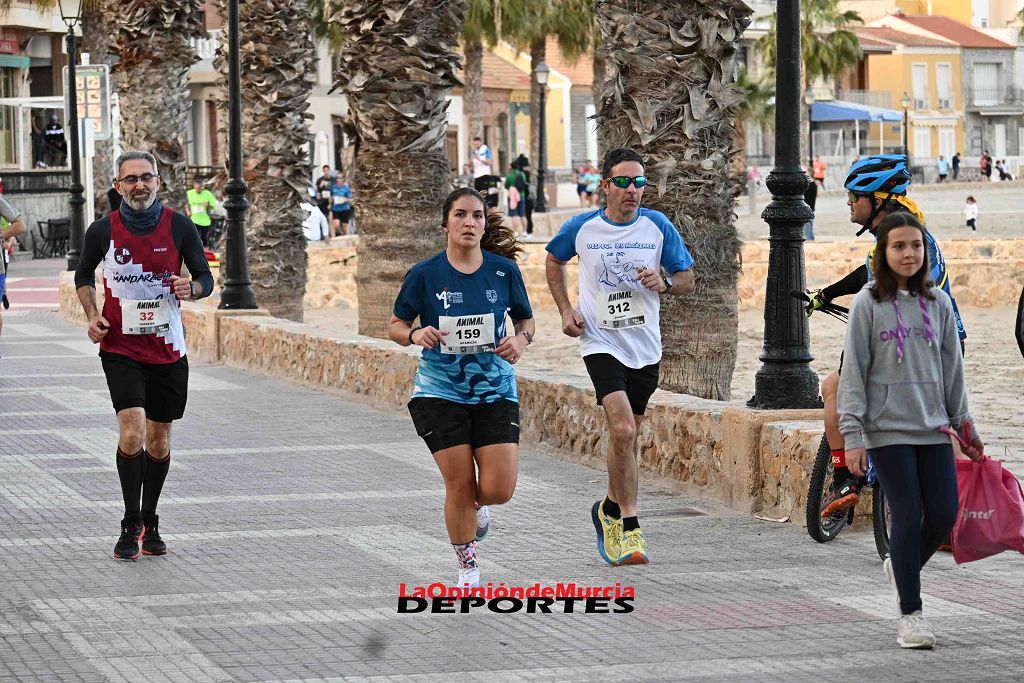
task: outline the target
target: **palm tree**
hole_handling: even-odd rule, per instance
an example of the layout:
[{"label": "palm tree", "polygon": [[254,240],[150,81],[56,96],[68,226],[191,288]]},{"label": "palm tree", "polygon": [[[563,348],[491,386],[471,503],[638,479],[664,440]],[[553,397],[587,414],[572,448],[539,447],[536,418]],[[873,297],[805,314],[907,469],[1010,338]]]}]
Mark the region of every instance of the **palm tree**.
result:
[{"label": "palm tree", "polygon": [[[801,61],[803,72],[803,84],[805,92],[810,88],[816,78],[835,79],[860,61],[862,53],[857,35],[848,28],[863,23],[861,16],[853,10],[841,11],[839,7],[840,0],[801,0]],[[776,63],[776,31],[777,13],[770,16],[770,29],[765,35],[757,39],[755,45],[769,71],[773,71]],[[802,126],[806,134],[802,136],[802,144],[806,151],[806,142],[809,138],[810,128],[806,113],[801,106]]]},{"label": "palm tree", "polygon": [[734,146],[738,150],[733,159],[733,173],[741,183],[745,183],[747,163],[746,130],[748,125],[772,128],[774,124],[774,102],[775,92],[774,83],[766,78],[754,79],[747,68],[743,67],[739,72],[735,85],[746,94],[736,110],[736,130]]},{"label": "palm tree", "polygon": [[336,88],[348,97],[348,115],[355,131],[356,163],[354,182],[360,214],[360,238],[357,250],[357,293],[359,301],[359,333],[385,339],[394,299],[409,266],[442,248],[439,209],[450,186],[446,146],[448,94],[459,83],[456,72],[458,56],[455,50],[467,9],[467,0],[422,0],[413,4],[405,0],[326,0],[328,18],[347,39],[336,76]]},{"label": "palm tree", "polygon": [[483,112],[483,53],[485,43],[492,48],[498,42],[501,19],[501,0],[470,0],[463,28],[462,42],[465,59],[464,68],[464,104],[468,125],[469,140],[476,137],[482,138],[484,133]]},{"label": "palm tree", "polygon": [[[251,205],[246,225],[250,276],[257,302],[276,316],[301,321],[306,280],[306,241],[301,224],[306,214],[300,203],[308,201],[307,189],[312,171],[307,145],[309,141],[308,115],[309,99],[315,82],[316,52],[313,43],[313,16],[308,0],[277,0],[273,2],[239,2],[239,21],[242,107],[243,111],[242,136],[245,181],[248,185]],[[226,75],[225,45],[218,56],[218,68]],[[226,0],[220,0],[219,11],[226,16]],[[223,90],[220,100],[226,110],[227,93]]]},{"label": "palm tree", "polygon": [[156,157],[166,194],[165,203],[170,207],[180,209],[185,205],[185,141],[190,103],[189,70],[196,59],[189,40],[203,36],[203,27],[200,21],[201,0],[166,0],[158,3],[122,3],[106,14],[111,33],[111,45],[118,58],[113,68],[113,77],[117,79],[121,121],[121,147],[148,151]]},{"label": "palm tree", "polygon": [[739,39],[750,22],[751,10],[740,0],[596,0],[593,7],[603,38],[600,50],[606,62],[607,75],[596,121],[602,149],[633,148],[646,158],[646,173],[651,179],[645,199],[646,205],[662,212],[676,225],[695,260],[696,292],[688,297],[667,297],[662,308],[663,361],[661,386],[669,390],[728,401],[736,354],[738,329],[736,284],[741,243],[736,230],[730,166],[736,111],[745,94],[731,84],[736,80]]},{"label": "palm tree", "polygon": [[531,61],[531,116],[530,155],[532,159],[538,159],[540,129],[539,112],[541,87],[536,80],[536,66],[545,60],[547,39],[552,36],[557,40],[562,56],[572,62],[591,48],[595,35],[593,25],[593,12],[590,0],[506,0],[503,4],[502,27],[502,37],[518,49],[529,52]]}]

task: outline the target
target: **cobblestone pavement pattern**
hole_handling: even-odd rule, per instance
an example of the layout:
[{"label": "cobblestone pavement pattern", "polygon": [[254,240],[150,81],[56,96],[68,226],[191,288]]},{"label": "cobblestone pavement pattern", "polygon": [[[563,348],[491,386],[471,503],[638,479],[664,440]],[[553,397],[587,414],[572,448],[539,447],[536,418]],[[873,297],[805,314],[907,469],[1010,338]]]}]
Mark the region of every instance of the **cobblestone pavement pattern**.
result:
[{"label": "cobblestone pavement pattern", "polygon": [[194,364],[188,415],[175,428],[172,468],[161,504],[161,529],[171,554],[124,563],[111,559],[122,510],[114,465],[116,427],[94,345],[53,313],[11,311],[4,327],[0,402],[4,416],[0,447],[0,680],[272,681],[629,680],[1009,680],[1019,674],[1024,640],[1024,558],[1006,555],[959,569],[944,555],[926,570],[924,601],[940,639],[934,652],[906,652],[896,647],[891,597],[869,534],[846,532],[833,544],[815,545],[798,525],[766,523],[672,491],[665,482],[644,483],[641,514],[654,562],[646,567],[609,568],[597,557],[588,508],[603,492],[604,473],[525,449],[519,488],[512,503],[495,511],[492,534],[480,545],[484,580],[517,585],[574,581],[589,585],[631,584],[637,592],[633,614],[397,614],[397,585],[454,579],[452,552],[443,534],[441,479],[406,415],[378,412],[359,403],[218,366]]}]

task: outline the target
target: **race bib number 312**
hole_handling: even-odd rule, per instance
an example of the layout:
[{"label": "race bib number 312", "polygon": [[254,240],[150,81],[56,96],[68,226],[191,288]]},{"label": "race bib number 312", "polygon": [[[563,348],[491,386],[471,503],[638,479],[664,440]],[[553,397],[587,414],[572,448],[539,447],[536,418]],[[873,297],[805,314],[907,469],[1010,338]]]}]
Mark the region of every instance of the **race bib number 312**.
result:
[{"label": "race bib number 312", "polygon": [[170,324],[170,303],[167,299],[151,300],[135,300],[121,299],[122,327],[122,333],[126,335],[136,335],[153,334],[169,330]]},{"label": "race bib number 312", "polygon": [[644,308],[640,290],[617,290],[609,292],[598,292],[595,298],[595,306],[598,326],[605,329],[622,329],[644,325],[645,321]]}]

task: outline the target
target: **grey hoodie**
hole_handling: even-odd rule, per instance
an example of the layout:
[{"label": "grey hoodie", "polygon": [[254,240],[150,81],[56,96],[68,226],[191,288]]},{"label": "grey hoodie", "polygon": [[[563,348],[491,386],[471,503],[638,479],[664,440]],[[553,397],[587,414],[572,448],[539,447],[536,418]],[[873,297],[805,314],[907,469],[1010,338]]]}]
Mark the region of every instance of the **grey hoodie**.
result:
[{"label": "grey hoodie", "polygon": [[875,301],[870,290],[875,285],[871,281],[856,295],[851,310],[845,345],[838,400],[840,427],[846,449],[883,447],[889,445],[923,445],[949,443],[949,437],[936,430],[951,425],[958,430],[964,418],[971,419],[965,385],[963,360],[951,299],[940,289],[933,286],[934,301],[900,291],[895,300]]}]

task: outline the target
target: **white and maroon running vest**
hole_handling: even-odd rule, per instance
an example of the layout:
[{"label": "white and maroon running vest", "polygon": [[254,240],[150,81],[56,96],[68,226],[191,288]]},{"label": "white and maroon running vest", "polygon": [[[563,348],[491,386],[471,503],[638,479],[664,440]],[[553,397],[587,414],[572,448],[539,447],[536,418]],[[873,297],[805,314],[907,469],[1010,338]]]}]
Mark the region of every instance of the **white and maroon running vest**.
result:
[{"label": "white and maroon running vest", "polygon": [[[102,316],[110,323],[110,330],[100,343],[100,350],[125,355],[141,363],[165,364],[174,362],[186,355],[185,343],[180,311],[180,304],[169,284],[170,279],[181,272],[183,260],[172,239],[172,209],[164,208],[156,230],[144,236],[133,235],[124,224],[118,210],[110,213],[111,239],[104,260],[104,275],[105,297]],[[122,301],[154,301],[153,308],[163,308],[169,319],[165,330],[140,334],[124,334],[123,325],[131,326],[133,322],[122,320]],[[142,304],[136,308],[146,309],[148,305]]]}]

